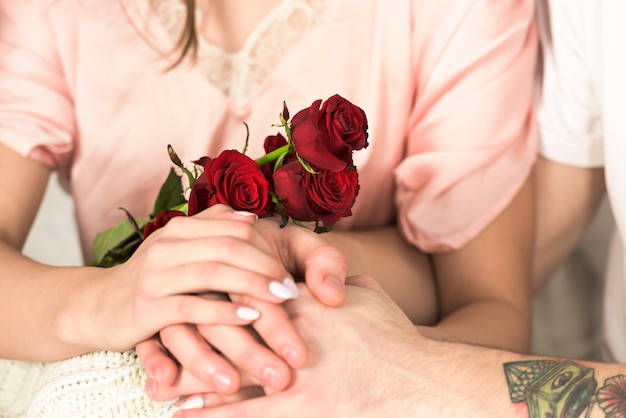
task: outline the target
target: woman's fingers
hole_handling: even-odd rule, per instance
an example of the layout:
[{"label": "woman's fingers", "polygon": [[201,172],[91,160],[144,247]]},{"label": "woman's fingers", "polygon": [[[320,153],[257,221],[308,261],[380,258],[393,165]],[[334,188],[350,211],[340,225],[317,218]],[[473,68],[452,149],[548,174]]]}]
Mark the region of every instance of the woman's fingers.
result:
[{"label": "woman's fingers", "polygon": [[347,259],[341,251],[324,241],[320,235],[301,227],[291,224],[282,229],[278,228],[274,220],[270,219],[260,219],[256,224],[256,228],[267,241],[273,246],[276,256],[280,258],[285,267],[295,275],[305,278],[308,287],[318,300],[328,306],[338,306],[344,303],[345,297],[345,279],[347,272]]},{"label": "woman's fingers", "polygon": [[231,395],[223,395],[215,393],[208,393],[191,396],[179,402],[180,411],[190,411],[197,410],[201,408],[208,408],[215,407],[227,404],[236,403],[264,396],[265,394],[262,387],[257,386],[243,388],[243,389],[235,394]]},{"label": "woman's fingers", "polygon": [[142,313],[142,319],[137,318],[138,321],[142,320],[149,321],[158,329],[162,329],[174,324],[183,324],[185,323],[218,325],[216,324],[241,326],[249,324],[260,318],[261,314],[259,310],[249,306],[224,300],[208,300],[200,295],[177,295],[146,303]]},{"label": "woman's fingers", "polygon": [[[232,394],[239,390],[241,382],[239,373],[231,363],[222,356],[214,351],[210,344],[198,333],[196,326],[186,326],[168,327],[160,332],[161,341],[176,358],[181,365],[181,373],[178,380],[179,387],[185,391],[177,394],[178,396],[205,392],[219,392],[225,394]],[[184,385],[190,380],[193,385]],[[198,387],[198,383],[203,385]]]},{"label": "woman's fingers", "polygon": [[246,372],[260,381],[263,385],[279,390],[284,389],[289,383],[291,379],[291,369],[284,361],[268,348],[256,339],[248,329],[221,325],[198,325],[198,329],[202,336],[242,371]]},{"label": "woman's fingers", "polygon": [[154,232],[138,249],[149,265],[155,265],[161,268],[171,268],[183,265],[207,261],[218,261],[249,270],[263,271],[266,275],[285,278],[289,276],[281,262],[261,244],[253,240],[230,235],[203,235],[199,237],[182,236],[174,237],[159,236],[151,241]]},{"label": "woman's fingers", "polygon": [[[282,306],[239,295],[231,295],[235,305],[240,301],[261,313],[261,317],[255,321],[255,328],[262,341],[258,339],[253,330],[240,327],[221,327],[202,325],[195,327],[190,325],[166,327],[160,334],[160,340],[163,345],[179,364],[176,381],[147,382],[146,389],[154,400],[163,400],[192,393],[213,392],[232,394],[240,388],[239,374],[232,366],[243,372],[252,375],[255,381],[280,390],[290,382],[290,367],[301,367],[306,361],[306,348]],[[209,302],[225,302],[226,295],[212,293],[196,296]],[[151,371],[156,365],[148,359],[146,367],[151,378],[157,375]],[[162,351],[153,349],[155,358],[163,363]],[[213,347],[217,348],[222,355],[213,351]],[[195,313],[188,313],[188,317],[194,317]],[[205,324],[208,322],[190,321],[196,323]]]},{"label": "woman's fingers", "polygon": [[154,337],[139,344],[136,350],[149,377],[146,382],[145,389],[150,398],[157,401],[162,401],[202,394],[205,399],[220,399],[228,394],[241,393],[242,389],[258,385],[258,381],[245,372],[241,376],[228,360],[214,351],[210,345],[199,333],[194,325],[185,324],[166,327],[160,334],[160,338]]},{"label": "woman's fingers", "polygon": [[292,368],[296,369],[301,367],[306,363],[307,355],[307,350],[305,345],[283,306],[279,306],[256,299],[252,299],[238,295],[230,295],[233,301],[244,303],[262,312],[262,316],[251,325],[261,339],[272,351],[280,356]]},{"label": "woman's fingers", "polygon": [[258,220],[258,216],[254,213],[243,211],[237,211],[226,205],[220,204],[216,204],[193,216],[191,218],[210,219],[231,219],[246,223],[253,224]]},{"label": "woman's fingers", "polygon": [[[179,374],[179,365],[171,356],[168,351],[161,342],[159,337],[156,335],[148,339],[137,344],[135,349],[148,376],[158,384],[169,386],[175,383]],[[171,327],[185,327],[188,325],[174,325]],[[163,398],[157,400],[171,399],[169,398]]]},{"label": "woman's fingers", "polygon": [[[163,401],[175,399],[180,399],[182,404],[188,398],[200,396],[204,399],[231,399],[229,395],[216,391],[213,383],[202,380],[192,373],[192,369],[181,366],[176,380],[172,385],[159,384],[156,380],[149,378],[146,382],[145,389],[150,398],[156,401]],[[247,392],[246,390],[251,387],[258,387],[258,381],[247,374],[243,373],[240,380],[241,389],[237,393]]]},{"label": "woman's fingers", "polygon": [[[222,261],[214,260],[197,262],[177,267],[151,272],[149,285],[157,298],[169,295],[212,292],[234,293],[241,294],[275,303],[280,303],[288,299],[294,299],[299,295],[293,280],[278,268],[275,274],[263,270],[262,263],[257,264],[259,270],[255,271],[253,266],[249,265],[249,260],[254,260],[254,256],[247,260],[242,260],[239,265],[234,265],[237,261]],[[247,257],[246,252],[242,250],[241,259]]]}]

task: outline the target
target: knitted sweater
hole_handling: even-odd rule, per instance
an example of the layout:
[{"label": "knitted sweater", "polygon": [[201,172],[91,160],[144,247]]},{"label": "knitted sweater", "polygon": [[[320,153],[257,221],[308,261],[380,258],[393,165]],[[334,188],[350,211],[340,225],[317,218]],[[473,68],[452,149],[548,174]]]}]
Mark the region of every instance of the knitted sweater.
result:
[{"label": "knitted sweater", "polygon": [[0,360],[0,418],[43,418],[105,417],[118,418],[130,417],[143,418],[170,417],[175,411],[177,407],[152,401],[146,395],[143,388],[146,376],[138,358],[134,351],[120,353],[100,351],[52,363],[35,363],[5,360]]}]

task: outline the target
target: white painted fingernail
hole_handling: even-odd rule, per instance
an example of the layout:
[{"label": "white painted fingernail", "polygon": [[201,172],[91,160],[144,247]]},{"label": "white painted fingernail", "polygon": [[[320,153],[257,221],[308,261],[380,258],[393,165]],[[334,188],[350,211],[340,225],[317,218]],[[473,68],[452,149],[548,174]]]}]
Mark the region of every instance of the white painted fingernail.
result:
[{"label": "white painted fingernail", "polygon": [[257,319],[260,317],[260,313],[258,310],[248,307],[239,307],[236,311],[236,316],[241,319],[244,320],[248,320],[252,321]]},{"label": "white painted fingernail", "polygon": [[279,298],[284,299],[289,299],[294,298],[295,295],[291,289],[280,282],[272,281],[269,286],[270,293]]},{"label": "white painted fingernail", "polygon": [[180,399],[180,397],[175,397],[175,398],[167,400],[161,401],[165,404],[168,405],[172,405],[179,401]]},{"label": "white painted fingernail", "polygon": [[286,278],[283,282],[283,284],[291,290],[294,295],[293,298],[294,299],[298,298],[300,294],[300,292],[294,280],[290,278]]},{"label": "white painted fingernail", "polygon": [[202,397],[195,397],[189,399],[180,406],[181,409],[185,410],[196,409],[200,409],[204,407],[204,401]]},{"label": "white painted fingernail", "polygon": [[255,214],[251,212],[245,211],[235,211],[234,213],[238,215],[245,216],[252,216],[257,218],[258,220],[258,216]]}]

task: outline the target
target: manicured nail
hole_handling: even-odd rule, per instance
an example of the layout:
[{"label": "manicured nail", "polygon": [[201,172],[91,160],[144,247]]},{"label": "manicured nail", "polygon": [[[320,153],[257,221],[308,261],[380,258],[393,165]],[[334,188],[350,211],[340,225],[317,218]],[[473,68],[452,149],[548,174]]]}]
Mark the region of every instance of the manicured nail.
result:
[{"label": "manicured nail", "polygon": [[179,401],[180,399],[180,397],[176,397],[171,399],[162,401],[164,404],[168,405],[172,405]]},{"label": "manicured nail", "polygon": [[231,376],[227,373],[222,372],[218,372],[213,376],[213,380],[215,385],[220,391],[225,392],[226,392],[231,388],[232,384],[232,380]]},{"label": "manicured nail", "polygon": [[145,387],[145,391],[147,395],[151,398],[152,398],[156,395],[157,389],[157,385],[155,381],[155,380],[149,378],[146,380]]},{"label": "manicured nail", "polygon": [[300,292],[296,284],[293,279],[289,278],[286,278],[283,282],[284,285],[290,289],[295,296],[294,295],[293,299],[299,298]]},{"label": "manicured nail", "polygon": [[281,382],[281,378],[279,370],[276,367],[269,366],[264,369],[262,374],[264,381],[272,387],[276,388],[280,386]]},{"label": "manicured nail", "polygon": [[180,408],[184,410],[195,409],[200,409],[204,407],[204,402],[202,397],[195,397],[189,399],[180,406]]},{"label": "manicured nail", "polygon": [[154,371],[154,377],[157,383],[161,383],[163,381],[163,377],[164,371],[162,367],[157,367]]},{"label": "manicured nail", "polygon": [[235,211],[234,213],[238,215],[245,216],[250,217],[248,216],[256,217],[258,220],[258,216],[255,214],[251,212],[245,211]]},{"label": "manicured nail", "polygon": [[294,367],[294,365],[298,364],[299,356],[297,350],[290,346],[288,346],[283,349],[282,354],[283,357],[287,362],[290,366]]},{"label": "manicured nail", "polygon": [[270,293],[279,298],[284,299],[291,299],[296,296],[290,288],[279,282],[272,281],[269,286]]},{"label": "manicured nail", "polygon": [[261,314],[258,310],[248,307],[239,307],[236,311],[236,316],[242,320],[246,320],[253,321],[259,318]]},{"label": "manicured nail", "polygon": [[342,281],[335,277],[331,276],[327,276],[323,279],[325,283],[325,284],[335,288],[343,293],[344,291],[344,285]]}]

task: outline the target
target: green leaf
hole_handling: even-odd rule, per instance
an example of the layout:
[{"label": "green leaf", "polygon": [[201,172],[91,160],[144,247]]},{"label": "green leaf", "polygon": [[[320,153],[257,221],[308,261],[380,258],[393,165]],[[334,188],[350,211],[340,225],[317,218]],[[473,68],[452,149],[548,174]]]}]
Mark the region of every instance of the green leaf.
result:
[{"label": "green leaf", "polygon": [[182,184],[182,176],[177,175],[174,169],[171,168],[167,178],[161,187],[157,198],[155,204],[152,214],[153,218],[157,214],[165,210],[171,209],[187,202],[184,197],[184,192]]},{"label": "green leaf", "polygon": [[124,240],[107,252],[97,265],[99,267],[107,268],[122,264],[128,260],[142,243],[143,239],[137,234],[132,234],[128,239]]},{"label": "green leaf", "polygon": [[[128,219],[125,219],[117,225],[109,229],[98,234],[94,242],[93,247],[96,259],[96,264],[100,265],[102,261],[109,252],[135,237],[141,242],[141,238],[138,236],[134,226],[130,223]],[[150,219],[145,218],[143,219],[136,219],[137,225],[142,229]]]}]

